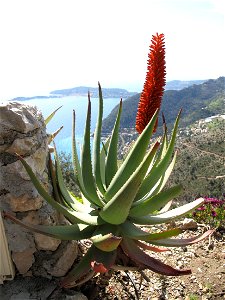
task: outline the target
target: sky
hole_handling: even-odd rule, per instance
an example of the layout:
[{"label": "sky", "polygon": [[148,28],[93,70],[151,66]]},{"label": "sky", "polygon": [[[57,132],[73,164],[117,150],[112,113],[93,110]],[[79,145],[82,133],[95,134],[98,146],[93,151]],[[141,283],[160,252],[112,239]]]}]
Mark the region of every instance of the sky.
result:
[{"label": "sky", "polygon": [[57,89],[71,88],[77,86],[96,86],[99,80],[103,88],[116,87],[125,88],[131,91],[141,91],[145,78],[147,67],[147,56],[152,35],[156,33],[165,33],[167,77],[167,81],[176,80],[214,79],[225,75],[225,62],[224,58],[225,48],[225,0],[219,0],[18,0],[0,0],[0,100],[7,100],[13,97],[22,96],[47,95],[50,91]]}]

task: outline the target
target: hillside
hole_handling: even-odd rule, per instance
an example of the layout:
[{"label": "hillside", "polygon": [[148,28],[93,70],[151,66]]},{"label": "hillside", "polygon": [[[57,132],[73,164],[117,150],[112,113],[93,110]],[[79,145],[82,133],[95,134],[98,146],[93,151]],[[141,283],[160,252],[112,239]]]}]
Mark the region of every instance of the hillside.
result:
[{"label": "hillside", "polygon": [[[208,117],[213,115],[225,113],[225,107],[224,103],[225,95],[225,77],[219,77],[218,79],[212,80],[212,79],[198,85],[195,84],[187,88],[180,90],[169,90],[165,91],[162,104],[161,110],[165,115],[168,127],[171,127],[180,108],[182,108],[182,117],[180,122],[180,126],[185,127],[200,119]],[[133,128],[135,125],[135,121],[138,103],[141,94],[137,94],[123,101],[123,110],[121,118],[121,128]],[[103,132],[107,132],[111,131],[117,114],[118,106],[112,110],[112,111],[108,117],[103,122]],[[161,124],[161,120],[159,120],[159,125]]]},{"label": "hillside", "polygon": [[169,185],[182,184],[184,191],[182,195],[178,198],[178,202],[188,202],[200,196],[209,196],[222,198],[225,190],[225,120],[215,120],[206,124],[202,119],[190,127],[180,133],[180,138],[177,139],[176,147],[178,150],[178,155],[174,170],[169,181]]}]

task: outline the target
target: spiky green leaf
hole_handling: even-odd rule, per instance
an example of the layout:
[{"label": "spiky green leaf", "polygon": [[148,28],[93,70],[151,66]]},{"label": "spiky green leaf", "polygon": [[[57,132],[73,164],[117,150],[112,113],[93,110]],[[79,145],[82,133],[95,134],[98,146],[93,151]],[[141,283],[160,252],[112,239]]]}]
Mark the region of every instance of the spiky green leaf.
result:
[{"label": "spiky green leaf", "polygon": [[128,180],[115,195],[103,208],[100,212],[100,216],[107,222],[111,224],[120,224],[124,222],[127,218],[134,198],[145,175],[159,145],[157,141],[155,144],[135,171]]},{"label": "spiky green leaf", "polygon": [[51,120],[54,116],[55,114],[62,106],[59,107],[55,110],[46,118],[44,122],[45,122],[45,125],[47,125]]},{"label": "spiky green leaf", "polygon": [[69,287],[77,285],[82,278],[83,278],[85,274],[89,273],[92,269],[93,268],[95,272],[98,272],[102,270],[107,271],[108,271],[115,262],[116,256],[116,251],[106,252],[100,250],[93,245],[92,245],[87,252],[83,257],[81,260],[69,274],[66,278],[62,280],[61,285],[63,287]]},{"label": "spiky green leaf", "polygon": [[79,283],[85,275],[92,271],[91,268],[91,260],[92,262],[95,247],[93,246],[91,246],[88,250],[86,254],[82,257],[81,261],[77,264],[75,266],[69,273],[61,282],[60,285],[65,288],[69,288],[78,285]]},{"label": "spiky green leaf", "polygon": [[4,215],[11,220],[16,223],[32,231],[61,240],[79,240],[86,239],[90,238],[95,230],[95,226],[85,226],[80,224],[68,225],[57,225],[53,226],[43,225],[39,225],[27,224],[9,214],[5,213]]},{"label": "spiky green leaf", "polygon": [[88,105],[86,123],[84,136],[84,140],[81,158],[81,168],[83,183],[85,190],[89,196],[88,199],[91,198],[92,202],[99,207],[103,207],[103,203],[100,199],[97,194],[96,187],[93,176],[92,169],[91,153],[90,142],[90,135],[91,115],[91,106],[90,95],[88,92]]},{"label": "spiky green leaf", "polygon": [[49,152],[48,156],[49,166],[50,175],[53,188],[53,192],[54,198],[57,202],[63,204],[65,206],[67,206],[67,204],[61,196],[59,192],[58,186],[57,183],[56,172],[54,167],[53,166],[52,157],[51,159],[51,155]]},{"label": "spiky green leaf", "polygon": [[101,177],[104,188],[106,188],[105,177],[105,164],[106,156],[107,154],[110,141],[110,137],[108,137],[106,141],[104,142],[106,143],[102,143],[102,147],[100,153],[100,169]]},{"label": "spiky green leaf", "polygon": [[50,135],[49,144],[50,144],[59,133],[63,128],[63,126],[60,127],[60,128],[55,131],[55,132]]},{"label": "spiky green leaf", "polygon": [[71,223],[80,223],[90,225],[95,225],[102,224],[102,219],[96,216],[92,216],[86,213],[82,213],[73,211],[54,200],[48,193],[42,185],[30,167],[24,159],[18,155],[18,157],[22,163],[31,179],[35,187],[41,196],[54,208],[59,212],[63,214]]},{"label": "spiky green leaf", "polygon": [[87,212],[87,207],[85,206],[81,203],[77,201],[73,201],[76,199],[72,198],[65,185],[61,168],[58,156],[55,145],[54,143],[54,149],[55,161],[56,171],[58,182],[58,183],[60,190],[61,193],[69,207],[71,207],[73,210],[81,212]]},{"label": "spiky green leaf", "polygon": [[154,272],[164,275],[169,276],[175,276],[186,275],[191,274],[191,270],[182,270],[174,269],[174,268],[170,266],[165,264],[159,260],[149,256],[138,247],[135,242],[129,239],[123,239],[121,246],[124,252],[135,261],[140,264],[145,266],[145,268],[148,268]]},{"label": "spiky green leaf", "polygon": [[166,248],[155,247],[150,245],[148,245],[144,243],[137,240],[135,240],[136,245],[141,248],[145,250],[149,250],[157,253],[163,252],[170,251],[170,249]]},{"label": "spiky green leaf", "polygon": [[113,178],[116,173],[118,168],[117,163],[117,148],[119,132],[120,118],[122,110],[122,101],[121,99],[118,112],[114,127],[113,129],[111,138],[106,159],[105,173],[105,177],[106,187],[108,187]]},{"label": "spiky green leaf", "polygon": [[149,243],[162,246],[171,247],[182,247],[194,244],[195,243],[197,243],[203,240],[212,234],[215,230],[209,230],[195,237],[184,239],[171,239],[167,238],[165,239],[148,241]]},{"label": "spiky green leaf", "polygon": [[91,237],[91,240],[96,247],[101,250],[106,252],[110,252],[116,250],[120,243],[122,239],[121,237],[118,237],[111,233],[110,233],[103,235],[101,234],[95,235]]},{"label": "spiky green leaf", "polygon": [[147,195],[147,193],[149,197],[149,193],[154,187],[157,183],[159,179],[163,176],[170,162],[173,152],[175,144],[176,135],[181,112],[180,112],[177,117],[175,122],[173,131],[171,139],[168,147],[166,153],[162,159],[158,164],[159,165],[154,165],[150,173],[149,174],[144,180],[141,187],[140,187],[139,191],[136,196],[135,201],[141,199]]},{"label": "spiky green leaf", "polygon": [[145,216],[139,217],[130,217],[130,220],[136,224],[150,225],[166,223],[179,218],[194,210],[194,209],[198,207],[204,203],[204,198],[200,198],[190,203],[184,205],[180,207],[178,207],[164,213],[152,215]]},{"label": "spiky green leaf", "polygon": [[146,127],[136,141],[133,147],[115,175],[106,191],[105,197],[106,201],[108,201],[112,199],[115,195],[127,181],[142,162],[146,153],[151,136],[157,119],[158,113],[157,109],[156,111],[152,118]]},{"label": "spiky green leaf", "polygon": [[100,154],[101,134],[102,123],[103,113],[103,102],[102,91],[100,83],[98,83],[99,89],[99,102],[98,117],[95,132],[94,136],[93,149],[93,170],[95,178],[96,184],[101,193],[104,194],[105,190],[103,184],[101,175],[100,162]]},{"label": "spiky green leaf", "polygon": [[157,194],[142,201],[134,202],[133,206],[130,211],[129,215],[132,217],[136,217],[145,216],[158,210],[171,200],[179,195],[182,191],[182,187],[181,185],[177,185],[177,186],[172,187],[160,192]]},{"label": "spiky green leaf", "polygon": [[128,221],[127,221],[122,224],[119,227],[121,231],[123,236],[128,237],[132,239],[146,241],[153,240],[157,240],[170,237],[180,235],[178,234],[182,233],[182,229],[178,228],[174,228],[166,231],[164,231],[157,233],[151,233],[144,231],[140,228],[136,226],[132,223]]},{"label": "spiky green leaf", "polygon": [[80,164],[77,149],[76,144],[75,125],[75,112],[73,109],[73,114],[72,133],[72,161],[74,170],[74,174],[82,195],[82,198],[85,198],[85,202],[89,202],[93,204],[95,204],[92,200],[92,198],[90,197],[85,189],[83,181],[83,179]]}]

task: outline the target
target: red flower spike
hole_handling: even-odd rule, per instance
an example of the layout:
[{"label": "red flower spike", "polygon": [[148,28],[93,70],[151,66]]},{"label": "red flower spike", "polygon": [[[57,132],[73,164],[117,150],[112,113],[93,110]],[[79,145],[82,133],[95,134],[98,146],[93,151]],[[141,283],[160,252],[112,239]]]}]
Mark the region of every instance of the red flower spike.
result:
[{"label": "red flower spike", "polygon": [[[144,129],[154,114],[156,110],[160,108],[165,85],[166,81],[165,76],[166,76],[165,57],[165,51],[164,34],[160,34],[156,33],[154,36],[153,34],[150,47],[150,52],[148,56],[148,61],[147,72],[143,90],[140,97],[136,119],[136,129],[138,133],[141,133]],[[158,120],[157,120],[155,125],[154,132],[156,131]]]}]

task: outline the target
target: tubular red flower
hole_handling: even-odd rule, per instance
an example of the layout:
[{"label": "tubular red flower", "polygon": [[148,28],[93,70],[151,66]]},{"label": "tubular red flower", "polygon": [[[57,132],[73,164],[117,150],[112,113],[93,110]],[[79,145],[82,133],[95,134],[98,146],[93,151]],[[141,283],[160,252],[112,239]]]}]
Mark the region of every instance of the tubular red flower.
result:
[{"label": "tubular red flower", "polygon": [[[148,61],[147,72],[143,90],[140,97],[136,119],[136,130],[140,133],[142,132],[154,114],[156,110],[160,108],[165,85],[166,81],[165,76],[166,76],[165,57],[165,51],[164,34],[159,34],[157,32],[155,36],[153,34],[150,47],[150,52],[148,56]],[[155,126],[154,133],[156,130],[158,120]]]}]

